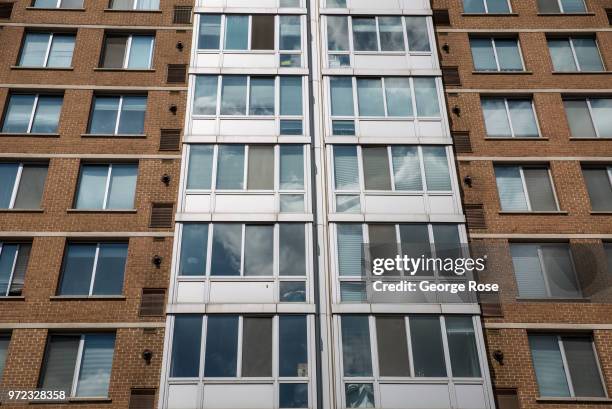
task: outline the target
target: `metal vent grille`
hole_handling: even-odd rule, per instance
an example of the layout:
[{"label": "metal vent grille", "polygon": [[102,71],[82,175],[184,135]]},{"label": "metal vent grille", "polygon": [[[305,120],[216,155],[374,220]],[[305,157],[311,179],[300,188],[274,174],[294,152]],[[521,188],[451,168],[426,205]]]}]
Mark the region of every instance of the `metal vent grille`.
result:
[{"label": "metal vent grille", "polygon": [[175,151],[180,149],[180,129],[162,129],[161,131],[159,149],[161,151]]},{"label": "metal vent grille", "polygon": [[445,85],[461,85],[461,82],[458,67],[442,67],[442,72],[443,80]]},{"label": "metal vent grille", "polygon": [[486,317],[499,317],[503,316],[499,293],[479,293],[479,301],[482,315]]},{"label": "metal vent grille", "polygon": [[455,151],[458,153],[471,153],[472,151],[470,136],[469,132],[457,131],[458,132],[453,132],[452,136],[454,143]]},{"label": "metal vent grille", "polygon": [[173,20],[173,24],[191,24],[192,8],[191,6],[175,6],[174,9]]},{"label": "metal vent grille", "polygon": [[13,7],[13,3],[3,3],[1,4],[0,5],[0,19],[10,19],[12,12]]},{"label": "metal vent grille", "polygon": [[186,83],[186,73],[187,65],[183,64],[169,64],[167,67],[167,83]]},{"label": "metal vent grille", "polygon": [[155,389],[132,389],[130,396],[129,409],[155,409]]},{"label": "metal vent grille", "polygon": [[450,20],[449,13],[447,9],[434,9],[433,12],[433,19],[434,25],[450,25]]},{"label": "metal vent grille", "polygon": [[465,204],[464,208],[466,219],[467,224],[469,229],[486,229],[486,224],[483,205],[481,204]]},{"label": "metal vent grille", "polygon": [[164,314],[165,300],[165,289],[142,289],[142,295],[139,316],[161,316]]},{"label": "metal vent grille", "polygon": [[150,221],[150,228],[168,228],[172,227],[173,209],[173,203],[153,203],[152,206]]}]

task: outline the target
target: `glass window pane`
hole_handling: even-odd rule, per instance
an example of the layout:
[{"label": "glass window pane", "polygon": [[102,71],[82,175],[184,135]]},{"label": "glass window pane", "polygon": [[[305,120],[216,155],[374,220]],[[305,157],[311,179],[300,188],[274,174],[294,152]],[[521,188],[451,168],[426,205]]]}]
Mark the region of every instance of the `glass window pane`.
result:
[{"label": "glass window pane", "polygon": [[172,341],[172,345],[170,373],[170,377],[198,377],[199,373],[201,347],[202,327],[202,316],[193,314],[177,314],[174,319],[174,329]]},{"label": "glass window pane", "polygon": [[541,245],[542,262],[544,266],[550,296],[562,298],[577,298],[581,297],[581,292],[578,285],[574,268],[571,258],[569,246],[562,244]]},{"label": "glass window pane", "polygon": [[55,34],[54,36],[47,63],[47,67],[70,67],[72,63],[72,59],[75,41],[75,35],[61,35]]},{"label": "glass window pane", "polygon": [[63,96],[39,96],[38,102],[34,116],[31,131],[33,133],[55,133],[57,132],[59,120],[63,102]]},{"label": "glass window pane", "polygon": [[101,243],[99,246],[99,252],[93,289],[93,295],[118,295],[122,294],[124,279],[124,274],[128,250],[128,243]]},{"label": "glass window pane", "polygon": [[578,62],[581,71],[603,71],[603,66],[596,42],[593,38],[572,38],[574,48]]},{"label": "glass window pane", "polygon": [[70,397],[80,340],[80,336],[51,334],[49,338],[45,355],[44,365],[40,382],[41,389],[48,390],[64,391]]},{"label": "glass window pane", "polygon": [[200,14],[200,20],[198,42],[198,49],[204,49],[215,50],[219,49],[220,43],[220,37],[221,15],[209,14]]},{"label": "glass window pane", "polygon": [[94,264],[94,260],[97,246],[94,244],[68,244],[66,248],[63,264],[60,287],[58,293],[60,295],[88,295],[90,287]]},{"label": "glass window pane", "polygon": [[111,179],[109,185],[108,201],[106,207],[108,209],[133,209],[137,179],[138,167],[137,165],[127,164],[113,164],[111,172]]},{"label": "glass window pane", "polygon": [[606,395],[602,383],[597,361],[594,352],[592,340],[591,336],[584,336],[576,337],[568,336],[562,338],[563,344],[571,378],[575,396],[584,397],[605,397]]},{"label": "glass window pane", "polygon": [[531,244],[521,244],[513,243],[510,246],[514,270],[520,297],[529,298],[542,298],[547,297],[547,292],[541,265],[539,253],[539,246]]},{"label": "glass window pane", "polygon": [[[205,75],[197,75],[194,94],[194,100],[193,115],[216,115],[217,100],[218,78],[217,76]],[[226,77],[226,80],[230,80],[231,77]],[[226,92],[230,92],[229,88]]]},{"label": "glass window pane", "polygon": [[391,190],[391,184],[389,168],[389,161],[388,152],[386,147],[367,147],[362,147],[363,165],[365,190]]},{"label": "glass window pane", "polygon": [[[280,120],[280,135],[286,136],[289,135],[303,135],[302,120]],[[281,109],[282,111],[282,106]]]},{"label": "glass window pane", "polygon": [[348,24],[348,20],[346,16],[327,16],[327,39],[328,51],[349,51]]},{"label": "glass window pane", "polygon": [[409,51],[412,52],[427,52],[431,51],[428,32],[426,17],[405,17]]},{"label": "glass window pane", "polygon": [[538,6],[538,11],[541,13],[557,13],[561,12],[559,5],[558,0],[537,0]]},{"label": "glass window pane", "polygon": [[419,156],[418,155],[418,151],[416,147],[402,146],[392,146],[392,158],[395,187],[396,190],[422,190],[422,181]]},{"label": "glass window pane", "polygon": [[501,70],[522,71],[523,67],[518,45],[518,41],[515,39],[503,39],[499,38],[495,39],[495,43],[499,64]]},{"label": "glass window pane", "polygon": [[0,208],[5,209],[9,208],[11,204],[11,200],[12,196],[19,165],[15,163],[0,163],[0,180],[4,181],[0,185]]},{"label": "glass window pane", "polygon": [[206,271],[207,250],[208,230],[208,224],[185,223],[182,227],[181,245],[179,269],[179,275],[205,275]]},{"label": "glass window pane", "polygon": [[43,8],[57,8],[57,0],[35,0],[34,5],[34,7]]},{"label": "glass window pane", "polygon": [[244,155],[245,147],[241,145],[220,145],[218,148],[218,164],[216,186],[217,189],[244,189]]},{"label": "glass window pane", "polygon": [[118,134],[125,134],[140,135],[144,134],[144,128],[147,100],[147,96],[124,96],[123,99],[121,113],[118,130]]},{"label": "glass window pane", "polygon": [[246,115],[247,76],[224,76],[222,79],[221,113],[223,115]]},{"label": "glass window pane", "polygon": [[114,35],[105,37],[102,61],[101,66],[105,68],[124,68],[124,63],[125,53],[129,36],[125,35],[121,36]]},{"label": "glass window pane", "polygon": [[345,8],[346,6],[346,0],[326,0],[326,7],[328,7],[333,8],[331,7],[338,8]]},{"label": "glass window pane", "polygon": [[204,377],[237,377],[237,372],[238,327],[239,321],[238,316],[226,315],[207,316],[207,329]]},{"label": "glass window pane", "polygon": [[302,315],[284,315],[279,317],[279,376],[284,377],[304,377],[308,376],[308,358],[307,335],[307,323],[306,316]]},{"label": "glass window pane", "polygon": [[212,174],[214,151],[214,145],[191,144],[189,150],[189,166],[187,180],[187,189],[211,189],[212,183]]},{"label": "glass window pane", "polygon": [[279,6],[282,7],[296,7],[294,8],[300,7],[300,0],[280,0],[280,2]]},{"label": "glass window pane", "polygon": [[341,276],[358,276],[362,274],[363,242],[362,226],[359,224],[337,224],[338,269]]},{"label": "glass window pane", "polygon": [[336,212],[341,213],[358,213],[361,211],[360,198],[358,195],[336,195]]},{"label": "glass window pane", "polygon": [[10,342],[10,335],[0,335],[0,377],[2,376],[5,365],[6,359],[8,355],[8,349]]},{"label": "glass window pane", "polygon": [[508,107],[510,115],[510,120],[512,124],[512,128],[515,137],[538,137],[539,135],[535,116],[531,100],[508,100]]},{"label": "glass window pane", "polygon": [[[394,224],[368,224],[368,237],[369,241],[368,248],[370,254],[370,258],[373,260],[378,258],[383,259],[388,258],[392,259],[396,256],[398,251],[396,229]],[[392,270],[388,275],[396,274],[396,272]]]},{"label": "glass window pane", "polygon": [[[13,208],[20,209],[37,209],[41,208],[41,200],[44,189],[48,166],[44,165],[28,165],[23,167],[21,175],[20,184],[18,188]],[[12,187],[11,179],[1,179],[9,182],[8,187]]]},{"label": "glass window pane", "polygon": [[274,107],[274,86],[275,78],[265,78],[251,77],[250,86],[250,98],[249,115],[274,115],[275,112]]},{"label": "glass window pane", "polygon": [[569,397],[570,394],[558,342],[558,337],[551,335],[535,335],[531,334],[529,337],[533,363],[539,388],[540,396],[559,397]]},{"label": "glass window pane", "polygon": [[305,408],[309,407],[308,402],[308,384],[304,383],[281,383],[279,386],[279,408]]},{"label": "glass window pane", "polygon": [[423,147],[423,156],[427,188],[430,191],[436,190],[447,191],[451,190],[451,183],[445,147]]},{"label": "glass window pane", "polygon": [[391,376],[410,377],[410,372],[405,319],[402,315],[401,317],[376,317],[376,323],[377,339],[379,366],[380,376]]},{"label": "glass window pane", "polygon": [[563,100],[566,114],[572,137],[596,137],[595,129],[589,111],[586,100]]},{"label": "glass window pane", "polygon": [[374,408],[375,406],[373,384],[351,383],[346,383],[346,404],[347,408]]},{"label": "glass window pane", "polygon": [[378,44],[376,26],[376,21],[374,17],[352,17],[353,39],[355,51],[378,51]]},{"label": "glass window pane", "polygon": [[108,394],[114,352],[115,334],[87,334],[85,338],[82,356],[77,389],[76,396],[83,397],[106,397]]},{"label": "glass window pane", "polygon": [[280,32],[280,50],[301,50],[301,31],[300,16],[279,16]]},{"label": "glass window pane", "polygon": [[417,115],[420,117],[440,117],[440,109],[438,99],[436,84],[434,78],[414,78],[413,80],[414,84],[417,109]]},{"label": "glass window pane", "polygon": [[612,210],[612,187],[608,170],[605,168],[598,169],[592,168],[585,168],[583,171],[585,181],[589,194],[592,210],[597,211],[608,211]]},{"label": "glass window pane", "polygon": [[553,211],[558,210],[548,169],[544,168],[524,168],[523,170],[528,196],[531,206],[531,211]]},{"label": "glass window pane", "polygon": [[103,134],[110,135],[114,134],[116,125],[120,99],[119,97],[106,97],[96,96],[94,99],[94,105],[89,127],[89,134]]},{"label": "glass window pane", "polygon": [[385,90],[388,116],[412,116],[413,114],[410,82],[409,78],[389,77],[385,79]]},{"label": "glass window pane", "polygon": [[366,282],[340,282],[341,302],[365,302],[367,299],[366,286]]},{"label": "glass window pane", "polygon": [[274,248],[274,225],[245,225],[244,276],[273,276]]},{"label": "glass window pane", "polygon": [[372,376],[372,365],[369,328],[368,316],[362,315],[343,315],[341,318],[341,329],[343,360],[344,376]]},{"label": "glass window pane", "polygon": [[576,71],[577,69],[572,52],[569,41],[568,39],[548,39],[548,45],[551,56],[554,71]]},{"label": "glass window pane", "polygon": [[14,94],[10,96],[4,119],[2,130],[3,133],[23,133],[28,132],[29,124],[35,100],[35,95],[24,95]]},{"label": "glass window pane", "polygon": [[242,15],[228,15],[226,18],[225,47],[228,50],[248,50],[248,37],[249,17]]},{"label": "glass window pane", "polygon": [[509,123],[504,99],[498,98],[487,98],[481,100],[487,135],[489,137],[510,137],[512,136]]},{"label": "glass window pane", "polygon": [[331,95],[331,110],[332,116],[354,116],[353,94],[352,77],[330,77]]},{"label": "glass window pane", "polygon": [[83,6],[83,0],[61,0],[60,8],[82,8]]},{"label": "glass window pane", "polygon": [[304,213],[304,194],[280,194],[280,213]]},{"label": "glass window pane", "polygon": [[15,244],[10,244],[0,243],[0,297],[6,296],[10,283],[11,276],[13,272],[14,266],[19,248],[19,245]]},{"label": "glass window pane", "polygon": [[128,68],[133,69],[148,69],[152,65],[150,64],[154,40],[154,37],[150,36],[142,36],[132,36],[128,64]]},{"label": "glass window pane", "polygon": [[380,79],[375,79],[361,78],[357,80],[359,115],[362,116],[385,116],[383,99],[382,80]]},{"label": "glass window pane", "polygon": [[280,115],[303,115],[302,102],[302,78],[294,76],[284,76],[280,78]]},{"label": "glass window pane", "polygon": [[228,224],[218,223],[213,226],[213,233],[212,254],[210,275],[215,276],[236,276],[240,275],[241,262],[242,228],[242,224]]},{"label": "glass window pane", "polygon": [[464,8],[464,12],[467,13],[485,13],[485,11],[484,0],[463,0]]},{"label": "glass window pane", "polygon": [[301,281],[284,281],[279,283],[279,296],[280,302],[306,302],[306,289],[305,282]]},{"label": "glass window pane", "polygon": [[281,223],[279,226],[279,275],[284,276],[306,276],[306,253],[305,230],[305,224]]},{"label": "glass window pane", "polygon": [[275,46],[274,44],[275,38],[275,17],[272,15],[252,15],[252,27],[251,50],[274,50]]},{"label": "glass window pane", "polygon": [[102,209],[104,205],[106,183],[108,175],[108,165],[85,165],[81,167],[79,183],[75,208],[82,209]]},{"label": "glass window pane", "polygon": [[586,10],[584,2],[584,0],[561,0],[561,3],[563,8],[563,12],[566,13],[576,13],[585,12]]},{"label": "glass window pane", "polygon": [[138,0],[136,8],[142,10],[159,10],[159,1],[161,0]]},{"label": "glass window pane", "polygon": [[593,114],[593,120],[599,134],[599,137],[612,138],[612,99],[596,98],[598,99],[591,99],[590,101]]},{"label": "glass window pane", "polygon": [[134,5],[137,0],[112,0],[111,4],[111,8],[114,9],[128,10],[134,8]]},{"label": "glass window pane", "polygon": [[418,377],[447,377],[446,371],[439,318],[436,316],[410,316],[409,320],[414,364],[414,374]]},{"label": "glass window pane", "polygon": [[509,7],[508,0],[485,0],[487,3],[488,13],[509,13],[510,11]]},{"label": "glass window pane", "polygon": [[304,190],[304,148],[300,145],[282,145],[280,148],[280,189],[295,190]]},{"label": "glass window pane", "polygon": [[449,353],[451,359],[452,371],[454,377],[481,377],[479,362],[478,352],[472,319],[471,317],[457,316],[447,316],[445,319],[446,329],[448,341]]},{"label": "glass window pane", "polygon": [[496,166],[495,171],[497,186],[502,210],[507,211],[524,211],[528,210],[527,202],[524,190],[519,167],[513,166]]},{"label": "glass window pane", "polygon": [[45,63],[45,58],[49,42],[50,34],[44,33],[27,33],[24,40],[19,63],[20,66],[31,67],[43,67]]},{"label": "glass window pane", "polygon": [[272,377],[272,318],[266,317],[244,317],[243,322],[242,363],[242,377]]},{"label": "glass window pane", "polygon": [[380,33],[381,49],[383,51],[404,51],[404,40],[402,23],[400,17],[379,17],[378,20]]},{"label": "glass window pane", "polygon": [[498,69],[492,44],[491,39],[487,38],[470,38],[470,44],[474,65],[474,69],[478,71],[496,71]]},{"label": "glass window pane", "polygon": [[274,190],[274,165],[275,161],[274,154],[274,147],[270,146],[250,145],[248,152],[248,164],[247,185],[247,189],[254,190]]},{"label": "glass window pane", "polygon": [[333,147],[334,157],[335,190],[359,190],[359,175],[357,157],[357,150],[356,146],[343,146],[337,145]]}]

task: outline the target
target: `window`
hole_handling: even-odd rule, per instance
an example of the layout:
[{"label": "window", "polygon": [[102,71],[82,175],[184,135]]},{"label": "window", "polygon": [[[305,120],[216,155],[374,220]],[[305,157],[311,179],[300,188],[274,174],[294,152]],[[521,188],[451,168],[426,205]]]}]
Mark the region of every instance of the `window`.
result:
[{"label": "window", "polygon": [[346,0],[326,0],[326,7],[331,8],[345,8],[347,7]]},{"label": "window", "polygon": [[90,165],[83,165],[81,169],[75,203],[75,208],[80,209],[98,209],[102,210],[113,209],[129,210],[134,208],[134,200],[138,168],[138,164],[115,164],[103,165],[94,164]]},{"label": "window", "polygon": [[104,44],[102,53],[101,64],[101,68],[118,69],[151,69],[154,40],[154,36],[150,35],[122,35],[110,34],[105,36]]},{"label": "window", "polygon": [[63,96],[59,95],[29,94],[10,94],[4,118],[2,129],[2,133],[53,134],[57,132],[60,115],[63,102]]},{"label": "window", "polygon": [[523,63],[517,38],[471,38],[470,43],[475,71],[524,71]]},{"label": "window", "polygon": [[110,8],[118,10],[159,10],[159,6],[160,0],[111,0]]},{"label": "window", "polygon": [[8,350],[10,342],[11,336],[10,334],[0,333],[0,380],[2,377],[6,361],[8,354]]},{"label": "window", "polygon": [[553,70],[557,72],[596,71],[604,71],[602,60],[594,37],[573,37],[561,38],[556,37],[552,38],[548,38],[548,45],[553,65]]},{"label": "window", "polygon": [[[0,297],[11,296],[21,296],[23,290],[25,275],[31,250],[31,244],[19,243],[12,243],[0,242]],[[2,371],[0,369],[0,377]]]},{"label": "window", "polygon": [[511,243],[511,252],[516,279],[520,297],[525,298],[581,298],[581,293],[577,279],[570,250],[566,244],[533,244]]},{"label": "window", "polygon": [[539,131],[532,100],[528,99],[492,98],[482,98],[481,101],[487,135],[489,137],[515,138],[539,137]]},{"label": "window", "polygon": [[0,186],[0,208],[5,209],[41,209],[41,203],[47,172],[47,165],[41,164],[19,163],[0,163],[0,178],[3,182]]},{"label": "window", "polygon": [[55,8],[76,9],[83,9],[83,0],[35,0],[33,6],[37,8],[47,8],[51,9]]},{"label": "window", "polygon": [[76,36],[73,34],[47,33],[38,33],[33,32],[25,34],[18,66],[26,67],[66,68],[71,67],[72,59]]},{"label": "window", "polygon": [[[387,77],[379,78],[371,77],[354,79],[355,87],[349,77],[330,77],[331,99],[331,116],[353,116],[353,99],[357,98],[359,117],[439,117],[440,110],[435,79],[427,77]],[[357,90],[353,96],[353,89]]]},{"label": "window", "polygon": [[76,397],[107,397],[108,393],[115,343],[115,333],[69,334],[57,334],[49,334],[39,386],[42,390],[54,390],[65,391],[67,396]]},{"label": "window", "polygon": [[604,138],[612,138],[612,99],[608,98],[587,98],[585,99],[563,99],[564,106],[572,137],[578,138],[582,137],[589,138],[593,138],[597,137]]},{"label": "window", "polygon": [[[214,382],[216,378],[271,378],[278,389],[279,405],[274,405],[283,408],[308,408],[308,323],[306,315],[250,316],[226,315],[208,315],[181,314],[174,317],[170,371],[170,378],[197,378],[201,383]],[[204,355],[204,371],[200,373],[199,365],[201,353]],[[278,364],[277,370],[273,371],[273,362]],[[202,337],[202,326],[206,336]]]},{"label": "window", "polygon": [[612,211],[612,167],[583,167],[582,170],[588,192],[590,197],[591,207],[593,211]]},{"label": "window", "polygon": [[586,13],[586,8],[584,0],[538,0],[538,11],[541,13]]},{"label": "window", "polygon": [[464,13],[469,13],[480,14],[484,13],[495,14],[506,14],[511,13],[511,10],[509,0],[463,0]]},{"label": "window", "polygon": [[538,384],[540,396],[545,397],[606,397],[599,365],[594,343],[591,335],[582,335],[530,334],[529,339],[533,363]]},{"label": "window", "polygon": [[99,243],[95,244],[77,243],[69,243],[66,248],[63,264],[61,280],[58,290],[58,295],[72,296],[70,295],[94,296],[117,295],[122,294],[128,245],[124,243]]},{"label": "window", "polygon": [[500,201],[502,211],[521,211],[525,212],[540,211],[558,211],[559,209],[551,179],[551,176],[548,167],[542,166],[500,166],[495,166],[495,172]]},{"label": "window", "polygon": [[93,135],[143,135],[147,102],[147,96],[114,96],[94,95],[93,106],[89,126],[89,133]]}]

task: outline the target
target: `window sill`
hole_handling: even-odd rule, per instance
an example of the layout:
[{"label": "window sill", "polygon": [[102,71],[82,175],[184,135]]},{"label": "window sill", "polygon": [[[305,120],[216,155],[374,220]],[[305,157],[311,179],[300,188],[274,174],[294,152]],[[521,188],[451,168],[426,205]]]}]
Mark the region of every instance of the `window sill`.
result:
[{"label": "window sill", "polygon": [[612,399],[603,397],[537,397],[536,402],[540,403],[551,402],[584,403],[605,403],[612,402]]},{"label": "window sill", "polygon": [[0,133],[0,137],[36,137],[55,138],[59,138],[61,134],[57,133],[29,133],[23,132],[25,133]]},{"label": "window sill", "polygon": [[28,66],[11,66],[9,67],[13,70],[29,70],[50,71],[73,71],[75,67],[50,67]]},{"label": "window sill", "polygon": [[0,296],[0,301],[23,301],[25,300],[25,296]]},{"label": "window sill", "polygon": [[489,140],[494,141],[498,140],[509,141],[513,140],[526,141],[547,141],[550,139],[547,137],[485,137],[484,140]]},{"label": "window sill", "polygon": [[147,137],[147,135],[145,134],[81,134],[81,137],[90,138],[116,138],[137,139],[143,139]]},{"label": "window sill", "polygon": [[466,17],[504,17],[502,16],[515,17],[520,15],[517,13],[461,13],[461,16]]},{"label": "window sill", "polygon": [[139,73],[154,72],[157,70],[153,69],[139,69],[119,68],[111,68],[98,67],[94,68],[94,71],[105,72],[137,72]]},{"label": "window sill", "polygon": [[0,213],[44,213],[44,209],[0,209]]},{"label": "window sill", "polygon": [[116,300],[126,300],[126,297],[122,295],[95,295],[91,296],[83,295],[58,295],[52,296],[50,298],[51,301],[95,301]]},{"label": "window sill", "polygon": [[78,11],[83,12],[87,10],[84,8],[51,8],[37,7],[29,6],[31,7],[26,7],[26,10],[31,10],[50,11]]},{"label": "window sill", "polygon": [[473,76],[474,75],[531,75],[534,73],[531,71],[479,71],[476,70],[472,71]]},{"label": "window sill", "polygon": [[499,214],[502,215],[568,215],[568,211],[500,211]]},{"label": "window sill", "polygon": [[573,12],[571,13],[538,13],[535,15],[540,16],[555,16],[559,17],[566,16],[595,16],[596,14],[597,13],[589,12]]},{"label": "window sill", "polygon": [[612,73],[612,71],[609,71],[604,70],[600,71],[552,71],[551,73],[554,75],[607,75]]},{"label": "window sill", "polygon": [[161,14],[163,10],[154,10],[124,9],[118,9],[106,8],[105,7],[104,12],[110,12],[117,13],[121,12],[126,13],[137,13],[156,14]]},{"label": "window sill", "polygon": [[612,210],[598,211],[593,211],[593,210],[589,212],[591,213],[589,214],[594,215],[612,215]]},{"label": "window sill", "polygon": [[540,298],[517,297],[516,300],[519,302],[534,302],[563,303],[590,303],[591,299],[587,297],[583,298],[554,298],[556,297]]},{"label": "window sill", "polygon": [[572,141],[593,141],[608,140],[612,140],[612,137],[570,137],[569,140]]},{"label": "window sill", "polygon": [[133,214],[137,213],[137,209],[67,209],[68,214],[69,213],[102,213],[123,214]]}]

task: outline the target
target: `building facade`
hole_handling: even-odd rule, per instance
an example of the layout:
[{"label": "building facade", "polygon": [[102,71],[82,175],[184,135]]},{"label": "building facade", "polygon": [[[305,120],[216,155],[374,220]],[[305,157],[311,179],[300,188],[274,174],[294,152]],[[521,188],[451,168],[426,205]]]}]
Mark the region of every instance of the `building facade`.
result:
[{"label": "building facade", "polygon": [[[172,256],[173,218],[180,172],[180,138],[186,97],[185,68],[189,61],[191,37],[191,1],[167,1],[22,0],[0,2],[0,110],[2,114],[0,136],[0,383],[2,407],[20,407],[33,398],[54,402],[47,407],[153,407],[159,383],[164,337],[164,308]],[[14,391],[32,391],[24,395]]]},{"label": "building facade", "polygon": [[494,259],[495,280],[501,284],[500,298],[483,311],[490,366],[499,408],[592,408],[610,405],[610,383],[612,379],[610,285],[612,189],[610,184],[612,91],[610,10],[612,3],[604,0],[474,1],[434,0],[436,29],[450,115],[470,241]]}]

